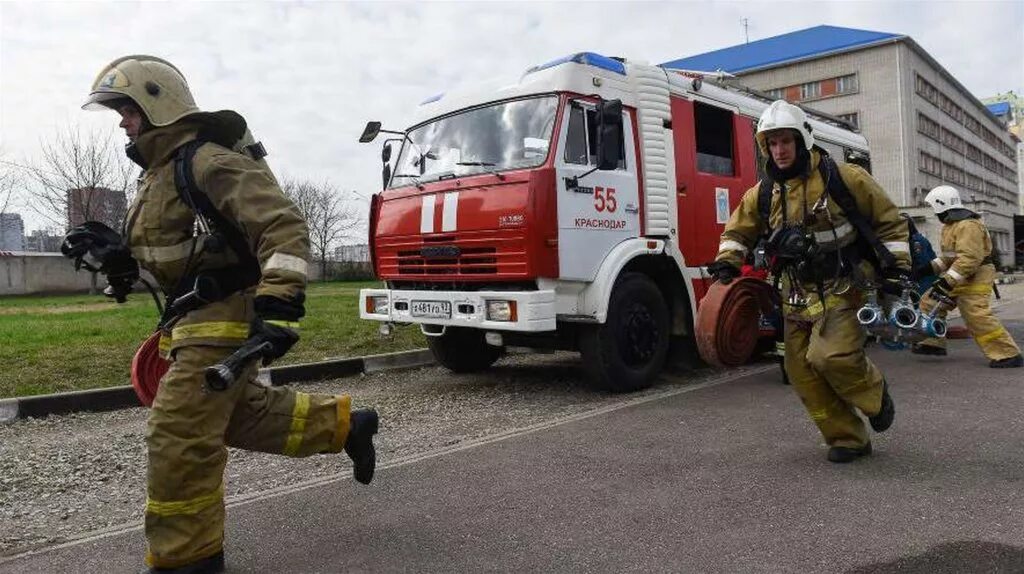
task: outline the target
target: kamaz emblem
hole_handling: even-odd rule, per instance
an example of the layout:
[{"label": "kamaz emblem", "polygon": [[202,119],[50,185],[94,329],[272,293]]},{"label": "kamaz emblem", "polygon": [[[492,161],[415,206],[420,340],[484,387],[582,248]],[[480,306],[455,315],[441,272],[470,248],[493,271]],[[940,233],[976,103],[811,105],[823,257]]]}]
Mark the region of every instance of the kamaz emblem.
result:
[{"label": "kamaz emblem", "polygon": [[421,248],[420,252],[421,256],[427,259],[455,258],[461,255],[461,249],[456,246],[428,246]]}]

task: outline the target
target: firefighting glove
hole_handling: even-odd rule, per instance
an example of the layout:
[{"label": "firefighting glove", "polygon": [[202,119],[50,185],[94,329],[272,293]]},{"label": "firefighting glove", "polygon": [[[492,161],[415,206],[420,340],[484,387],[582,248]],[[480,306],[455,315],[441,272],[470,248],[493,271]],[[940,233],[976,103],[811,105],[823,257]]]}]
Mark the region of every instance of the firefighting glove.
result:
[{"label": "firefighting glove", "polygon": [[724,285],[731,283],[733,279],[741,275],[741,270],[729,262],[723,261],[715,261],[707,266],[708,272],[718,281]]},{"label": "firefighting glove", "polygon": [[929,292],[929,297],[937,301],[945,303],[952,302],[953,298],[952,292],[953,288],[948,282],[945,277],[941,277],[933,283]]},{"label": "firefighting glove", "polygon": [[883,278],[881,284],[882,291],[889,294],[897,296],[901,296],[904,290],[913,285],[909,273],[905,268],[887,268],[882,271]]},{"label": "firefighting glove", "polygon": [[304,307],[304,294],[300,293],[294,299],[287,300],[272,296],[257,296],[255,302],[256,318],[252,321],[250,339],[258,338],[271,344],[271,349],[264,353],[263,363],[265,365],[285,355],[299,339],[299,319],[305,314]]},{"label": "firefighting glove", "polygon": [[910,275],[913,280],[917,281],[935,275],[935,273],[930,262],[927,262],[913,267]]},{"label": "firefighting glove", "polygon": [[123,304],[132,286],[139,278],[139,267],[120,235],[108,226],[98,221],[88,221],[68,232],[61,246],[61,251],[64,256],[74,260],[76,271],[84,267],[88,271],[102,273],[107,277],[109,285],[103,293]]}]

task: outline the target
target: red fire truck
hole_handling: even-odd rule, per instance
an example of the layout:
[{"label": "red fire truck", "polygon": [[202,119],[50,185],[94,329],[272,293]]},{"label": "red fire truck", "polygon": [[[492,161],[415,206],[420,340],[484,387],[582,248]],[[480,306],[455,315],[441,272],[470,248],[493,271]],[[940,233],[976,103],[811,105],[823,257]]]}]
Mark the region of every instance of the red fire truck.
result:
[{"label": "red fire truck", "polygon": [[[744,192],[758,181],[759,154],[754,137],[757,118],[771,100],[745,89],[686,72],[590,53],[579,53],[530,68],[516,83],[487,85],[436,96],[421,103],[413,126],[403,131],[382,130],[380,122],[370,122],[360,141],[372,141],[381,131],[391,135],[382,148],[384,190],[371,198],[369,237],[372,265],[385,287],[360,291],[360,317],[382,322],[382,333],[396,324],[419,324],[438,362],[457,373],[487,369],[510,346],[580,351],[592,383],[605,390],[630,391],[650,386],[671,353],[692,350],[694,315],[709,282],[704,266],[715,258],[723,225]],[[815,140],[835,158],[867,162],[867,141],[837,119],[811,113]]]}]

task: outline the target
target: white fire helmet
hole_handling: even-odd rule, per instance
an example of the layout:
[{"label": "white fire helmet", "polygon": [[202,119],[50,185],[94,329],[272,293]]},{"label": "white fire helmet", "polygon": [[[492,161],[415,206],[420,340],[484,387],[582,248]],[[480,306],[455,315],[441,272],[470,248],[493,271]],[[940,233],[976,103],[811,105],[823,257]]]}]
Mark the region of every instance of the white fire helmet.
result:
[{"label": "white fire helmet", "polygon": [[768,151],[765,139],[767,132],[782,129],[792,129],[797,131],[801,136],[806,149],[809,150],[813,147],[814,139],[811,126],[807,120],[805,112],[799,107],[782,100],[775,100],[762,114],[758,122],[756,137],[757,142],[763,154],[767,155]]},{"label": "white fire helmet", "polygon": [[936,214],[940,214],[955,208],[964,208],[958,190],[954,187],[947,185],[942,185],[934,188],[925,196],[925,200],[933,209]]}]

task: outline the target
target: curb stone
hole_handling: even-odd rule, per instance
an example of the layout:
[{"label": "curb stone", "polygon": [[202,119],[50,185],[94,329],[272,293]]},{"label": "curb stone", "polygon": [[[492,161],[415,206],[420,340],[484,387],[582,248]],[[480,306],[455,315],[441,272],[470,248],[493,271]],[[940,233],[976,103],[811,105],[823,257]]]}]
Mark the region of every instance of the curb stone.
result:
[{"label": "curb stone", "polygon": [[[332,359],[316,362],[272,367],[260,369],[257,381],[270,386],[279,386],[291,383],[313,382],[322,380],[395,369],[414,368],[434,364],[433,354],[427,348],[361,357]],[[79,412],[98,412],[116,410],[141,406],[132,386],[124,386],[12,398],[0,399],[0,424],[11,422],[18,419]]]}]

